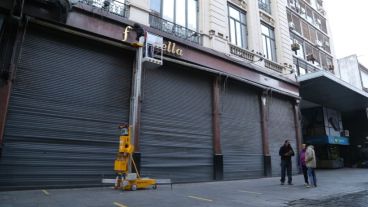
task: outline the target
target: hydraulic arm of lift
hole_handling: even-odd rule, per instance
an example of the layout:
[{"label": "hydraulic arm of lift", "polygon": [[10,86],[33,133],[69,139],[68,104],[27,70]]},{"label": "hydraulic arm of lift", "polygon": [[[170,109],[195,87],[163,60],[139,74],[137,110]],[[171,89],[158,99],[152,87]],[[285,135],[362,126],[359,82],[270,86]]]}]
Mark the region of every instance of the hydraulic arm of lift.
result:
[{"label": "hydraulic arm of lift", "polygon": [[[134,151],[134,147],[130,141],[130,134],[131,128],[128,124],[124,124],[119,126],[120,132],[120,136],[119,151],[115,160],[114,169],[117,175],[115,182],[115,189],[129,190],[133,190],[151,187],[155,189],[157,187],[155,179],[145,178],[141,178],[138,172],[136,165],[132,156]],[[135,169],[135,173],[130,173],[130,167],[132,163]]]}]

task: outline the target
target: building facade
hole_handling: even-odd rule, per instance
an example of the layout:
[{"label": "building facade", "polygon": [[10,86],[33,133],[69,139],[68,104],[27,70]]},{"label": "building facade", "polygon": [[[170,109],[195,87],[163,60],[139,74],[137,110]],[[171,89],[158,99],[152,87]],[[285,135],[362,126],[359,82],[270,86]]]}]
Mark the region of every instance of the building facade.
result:
[{"label": "building facade", "polygon": [[[352,57],[337,61],[334,55],[334,50],[329,29],[327,16],[323,6],[323,0],[288,0],[287,5],[287,16],[289,27],[291,49],[293,52],[293,64],[296,69],[300,86],[300,94],[302,98],[301,105],[303,142],[316,145],[317,166],[323,168],[337,168],[345,166],[351,166],[360,159],[353,155],[357,151],[357,144],[358,140],[365,140],[367,124],[366,108],[368,107],[368,94],[363,89],[361,75],[365,75],[366,70],[358,69],[358,61]],[[359,117],[358,124],[354,123],[354,117]],[[364,145],[360,142],[359,147]]]},{"label": "building facade", "polygon": [[[290,43],[286,1],[264,0],[257,1],[193,0],[148,0],[138,1],[68,0],[39,1],[6,0],[0,2],[1,74],[0,102],[1,134],[0,183],[1,189],[92,186],[101,184],[101,179],[114,177],[113,162],[118,145],[118,133],[117,126],[121,123],[131,123],[134,133],[135,159],[142,175],[157,178],[170,178],[175,182],[184,182],[239,179],[280,175],[279,148],[286,138],[290,140],[296,153],[300,150],[301,134],[299,111],[299,86],[292,72],[293,58]],[[137,31],[133,29],[136,22],[148,32],[163,37],[163,65],[142,64],[142,51],[130,45],[136,41]],[[294,173],[297,168],[297,155],[294,160]]]}]

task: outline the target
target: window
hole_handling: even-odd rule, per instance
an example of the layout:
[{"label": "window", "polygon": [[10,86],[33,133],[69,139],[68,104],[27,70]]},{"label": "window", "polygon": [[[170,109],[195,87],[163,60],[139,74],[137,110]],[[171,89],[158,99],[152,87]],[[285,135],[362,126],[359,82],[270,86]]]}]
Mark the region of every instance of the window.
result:
[{"label": "window", "polygon": [[270,0],[258,0],[259,9],[260,9],[270,14],[271,14],[271,4]]},{"label": "window", "polygon": [[265,54],[267,59],[269,59],[273,61],[276,61],[276,52],[275,37],[273,28],[272,28],[269,26],[262,23],[261,25],[262,37],[263,46],[263,50]]},{"label": "window", "polygon": [[361,70],[360,73],[361,71],[362,84],[363,88],[367,88],[368,90],[368,73]]},{"label": "window", "polygon": [[166,20],[170,21],[176,24],[197,32],[197,21],[198,13],[197,15],[198,1],[196,0],[150,0],[150,4],[151,12],[156,15],[161,17]]},{"label": "window", "polygon": [[242,48],[247,48],[247,38],[246,21],[246,17],[245,13],[234,7],[230,5],[228,7],[229,20],[230,36],[230,42],[235,45]]}]

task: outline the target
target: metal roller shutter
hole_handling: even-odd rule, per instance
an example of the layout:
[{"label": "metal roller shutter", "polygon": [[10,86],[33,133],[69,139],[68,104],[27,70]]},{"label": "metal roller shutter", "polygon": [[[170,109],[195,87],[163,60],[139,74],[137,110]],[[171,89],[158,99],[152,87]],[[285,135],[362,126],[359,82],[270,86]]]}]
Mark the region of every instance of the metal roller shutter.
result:
[{"label": "metal roller shutter", "polygon": [[247,87],[245,86],[231,82],[222,86],[221,104],[221,142],[224,166],[224,179],[239,179],[259,177],[263,177],[263,158],[262,145],[261,122],[259,97],[256,90]]},{"label": "metal roller shutter", "polygon": [[117,48],[111,47],[62,33],[58,31],[47,30],[35,25],[30,25],[27,32],[19,64],[17,68],[17,75],[10,101],[4,139],[4,149],[0,164],[0,188],[26,188],[80,186],[100,185],[102,176],[113,176],[113,164],[118,147],[118,138],[119,134],[117,127],[119,123],[128,122],[132,63],[134,56]]},{"label": "metal roller shutter", "polygon": [[213,179],[213,155],[212,132],[212,125],[211,78],[203,74],[182,68],[178,65],[174,65],[170,63],[164,63],[164,66],[157,69],[148,69],[144,71],[143,90],[143,97],[141,117],[141,132],[140,136],[141,160],[141,172],[143,176],[150,176],[156,178],[170,178],[175,182],[204,181],[208,181]]},{"label": "metal roller shutter", "polygon": [[277,176],[281,175],[281,166],[280,168],[281,159],[279,155],[279,148],[284,144],[285,139],[289,139],[292,147],[296,155],[292,158],[293,174],[297,172],[297,160],[296,135],[295,125],[294,122],[293,107],[290,101],[279,98],[274,96],[269,101],[269,142],[271,158],[272,170],[272,175]]}]

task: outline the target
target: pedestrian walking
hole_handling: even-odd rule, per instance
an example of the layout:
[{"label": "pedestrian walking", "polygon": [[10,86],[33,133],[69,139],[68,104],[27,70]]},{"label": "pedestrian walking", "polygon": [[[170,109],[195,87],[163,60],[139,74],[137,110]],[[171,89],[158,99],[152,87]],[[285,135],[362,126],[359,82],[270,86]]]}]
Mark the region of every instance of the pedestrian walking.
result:
[{"label": "pedestrian walking", "polygon": [[288,184],[291,185],[292,185],[292,164],[291,157],[295,155],[295,154],[290,144],[289,140],[285,140],[284,144],[280,147],[279,154],[281,157],[281,185],[284,185],[285,181],[285,173],[287,173],[288,179]]},{"label": "pedestrian walking", "polygon": [[307,168],[305,158],[306,151],[307,147],[306,149],[306,144],[302,144],[302,149],[300,153],[299,159],[300,167],[303,173],[305,184],[303,184],[307,187],[309,187],[308,176],[307,172]]},{"label": "pedestrian walking", "polygon": [[313,145],[309,145],[307,148],[305,156],[306,165],[307,167],[307,171],[309,179],[309,182],[312,186],[317,187],[317,182],[315,170],[316,166],[316,158],[315,154],[314,147]]}]

